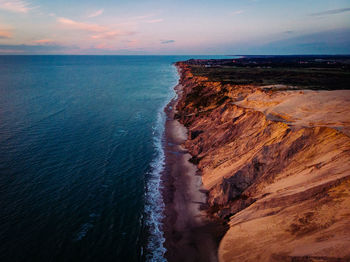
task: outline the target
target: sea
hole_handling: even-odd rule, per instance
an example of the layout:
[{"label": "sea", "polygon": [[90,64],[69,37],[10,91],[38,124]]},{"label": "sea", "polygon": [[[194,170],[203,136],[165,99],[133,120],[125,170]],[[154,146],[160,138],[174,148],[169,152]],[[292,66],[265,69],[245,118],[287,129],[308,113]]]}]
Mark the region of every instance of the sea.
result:
[{"label": "sea", "polygon": [[162,223],[164,205],[161,194],[161,175],[164,165],[163,139],[165,118],[164,107],[175,95],[173,88],[178,83],[178,75],[173,63],[192,58],[224,58],[220,56],[50,56],[0,56],[0,262],[99,261],[166,261]]}]

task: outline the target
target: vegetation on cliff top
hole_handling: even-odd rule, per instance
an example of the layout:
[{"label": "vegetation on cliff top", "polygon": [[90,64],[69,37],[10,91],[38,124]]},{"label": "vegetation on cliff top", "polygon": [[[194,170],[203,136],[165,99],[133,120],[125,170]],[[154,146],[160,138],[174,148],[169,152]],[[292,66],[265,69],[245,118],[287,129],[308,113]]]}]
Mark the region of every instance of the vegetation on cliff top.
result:
[{"label": "vegetation on cliff top", "polygon": [[[262,86],[275,85],[285,85],[289,87],[282,87],[283,90],[309,89],[318,90],[323,90],[350,89],[350,56],[276,56],[272,57],[249,57],[237,59],[207,60],[190,60],[185,63],[190,66],[193,76],[203,76],[208,77],[208,81],[217,82],[221,82],[222,84],[241,85],[249,84]],[[277,90],[281,90],[280,86]]]}]

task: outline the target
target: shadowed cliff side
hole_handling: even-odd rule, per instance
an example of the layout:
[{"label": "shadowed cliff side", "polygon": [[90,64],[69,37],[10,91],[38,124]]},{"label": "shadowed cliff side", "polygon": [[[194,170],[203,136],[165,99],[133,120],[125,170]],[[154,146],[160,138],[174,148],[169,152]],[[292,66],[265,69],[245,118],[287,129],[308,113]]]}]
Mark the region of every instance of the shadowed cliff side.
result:
[{"label": "shadowed cliff side", "polygon": [[[181,74],[180,82],[183,86],[183,94],[177,105],[178,112],[175,117],[188,128],[189,134],[185,146],[192,156],[191,161],[197,165],[202,175],[203,186],[208,192],[208,213],[212,216],[227,219],[230,228],[222,240],[219,249],[219,261],[349,261],[350,257],[350,139],[348,135],[350,124],[350,91],[288,91],[252,85],[237,85],[211,81],[201,70],[201,75],[194,75],[191,66],[188,62],[178,62]],[[332,97],[332,101],[324,105],[325,97]],[[312,101],[306,96],[313,97]]]}]

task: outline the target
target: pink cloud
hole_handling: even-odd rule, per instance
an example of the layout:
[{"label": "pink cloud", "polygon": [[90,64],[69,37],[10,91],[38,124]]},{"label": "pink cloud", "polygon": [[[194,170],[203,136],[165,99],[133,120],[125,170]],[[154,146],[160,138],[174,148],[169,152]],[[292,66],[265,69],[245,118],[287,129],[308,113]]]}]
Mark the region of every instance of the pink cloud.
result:
[{"label": "pink cloud", "polygon": [[153,14],[145,14],[147,15],[138,16],[130,18],[132,20],[141,20],[153,17],[155,15]]},{"label": "pink cloud", "polygon": [[33,9],[27,1],[21,0],[0,0],[0,9],[2,9],[8,11],[19,13],[28,13],[29,10]]},{"label": "pink cloud", "polygon": [[104,44],[99,44],[94,47],[97,49],[102,49],[106,48],[106,44],[102,43]]},{"label": "pink cloud", "polygon": [[91,18],[99,16],[104,12],[104,9],[101,9],[97,11],[93,13],[92,12],[89,16],[88,14],[88,18]]},{"label": "pink cloud", "polygon": [[1,49],[0,47],[0,53],[23,53],[24,51],[23,50],[9,49]]},{"label": "pink cloud", "polygon": [[95,33],[89,37],[93,39],[113,39],[120,36],[130,35],[134,34],[134,32],[124,31],[117,29],[113,29],[95,24],[86,23],[82,22],[78,22],[70,19],[61,17],[57,19],[58,22],[63,25],[68,27],[69,29],[73,29],[83,31],[90,33]]},{"label": "pink cloud", "polygon": [[84,31],[93,32],[101,32],[108,31],[108,28],[94,24],[79,22],[66,18],[61,17],[56,20],[63,25],[69,26],[69,28],[76,29]]},{"label": "pink cloud", "polygon": [[121,31],[107,31],[109,32],[100,33],[102,34],[92,35],[91,38],[94,39],[114,39],[116,37],[124,35]]},{"label": "pink cloud", "polygon": [[7,39],[12,38],[12,32],[8,30],[2,29],[0,29],[0,39]]},{"label": "pink cloud", "polygon": [[138,45],[139,43],[139,41],[137,40],[130,40],[128,41],[127,42],[127,46],[130,47],[134,47]]},{"label": "pink cloud", "polygon": [[105,43],[102,43],[95,46],[96,49],[109,50],[115,50],[115,47],[112,46]]},{"label": "pink cloud", "polygon": [[55,41],[51,39],[39,39],[41,40],[37,40],[33,41],[34,44],[45,45],[55,44]]},{"label": "pink cloud", "polygon": [[146,23],[150,23],[151,24],[155,23],[159,23],[163,21],[163,19],[155,19],[151,20],[148,20],[144,22]]}]

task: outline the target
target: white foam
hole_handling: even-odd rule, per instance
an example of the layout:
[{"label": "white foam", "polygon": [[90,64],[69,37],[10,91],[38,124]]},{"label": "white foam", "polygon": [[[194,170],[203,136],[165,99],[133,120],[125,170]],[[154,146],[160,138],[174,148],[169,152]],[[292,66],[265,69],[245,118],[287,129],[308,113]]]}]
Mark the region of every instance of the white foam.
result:
[{"label": "white foam", "polygon": [[149,236],[146,247],[147,249],[146,261],[159,262],[167,261],[164,257],[166,250],[164,246],[165,239],[163,230],[162,229],[163,224],[162,221],[164,217],[164,203],[162,193],[161,175],[164,169],[165,163],[165,156],[163,144],[166,116],[164,110],[165,107],[174,95],[173,87],[171,87],[168,99],[164,105],[158,110],[156,124],[153,128],[153,143],[156,153],[154,158],[150,165],[152,170],[148,173],[145,197],[145,224],[149,231]]}]

